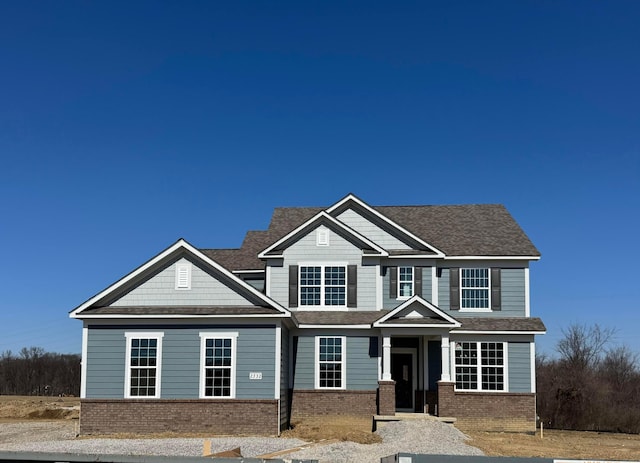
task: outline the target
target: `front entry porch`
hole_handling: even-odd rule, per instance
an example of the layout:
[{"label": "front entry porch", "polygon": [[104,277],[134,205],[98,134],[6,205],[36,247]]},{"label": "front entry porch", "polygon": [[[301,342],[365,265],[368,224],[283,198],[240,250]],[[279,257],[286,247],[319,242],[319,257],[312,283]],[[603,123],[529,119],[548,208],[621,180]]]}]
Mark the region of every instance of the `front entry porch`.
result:
[{"label": "front entry porch", "polygon": [[[443,370],[448,370],[449,360],[448,361],[449,343],[448,336],[426,335],[412,336],[383,336],[382,369],[382,382],[387,383],[386,392],[390,389],[389,385],[393,384],[393,407],[389,406],[390,397],[387,401],[387,412],[391,407],[394,412],[423,413],[437,414],[438,382],[443,380]],[[446,349],[443,348],[443,338],[446,339]]]}]

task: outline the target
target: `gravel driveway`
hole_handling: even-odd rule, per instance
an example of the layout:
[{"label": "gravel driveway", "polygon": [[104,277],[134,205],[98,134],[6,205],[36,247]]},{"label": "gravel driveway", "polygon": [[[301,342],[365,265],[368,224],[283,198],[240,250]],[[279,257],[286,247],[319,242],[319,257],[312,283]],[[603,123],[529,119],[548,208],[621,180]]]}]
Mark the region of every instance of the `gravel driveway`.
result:
[{"label": "gravel driveway", "polygon": [[[75,438],[74,423],[69,421],[39,422],[0,423],[0,450],[12,451],[137,455],[186,456],[202,456],[204,438],[132,439],[92,438]],[[464,434],[451,425],[428,419],[390,423],[376,431],[383,439],[383,443],[366,445],[349,442],[344,442],[314,447],[278,457],[284,459],[316,459],[322,462],[341,463],[352,462],[379,463],[380,458],[400,452],[438,454],[482,455],[481,451],[466,444]],[[211,438],[213,453],[240,447],[243,456],[251,457],[300,446],[306,443],[298,439],[251,437],[227,437],[223,438]]]}]

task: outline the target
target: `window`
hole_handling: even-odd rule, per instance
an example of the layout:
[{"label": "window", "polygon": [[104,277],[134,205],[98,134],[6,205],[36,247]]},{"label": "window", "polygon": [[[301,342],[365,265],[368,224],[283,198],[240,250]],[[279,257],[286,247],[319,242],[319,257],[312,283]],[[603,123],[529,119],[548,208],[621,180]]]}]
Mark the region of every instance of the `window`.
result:
[{"label": "window", "polygon": [[161,341],[164,333],[124,333],[127,340],[127,350],[126,354],[127,362],[127,366],[125,376],[125,398],[160,398],[160,375],[161,353]]},{"label": "window", "polygon": [[489,268],[462,268],[460,272],[461,284],[461,308],[466,309],[486,309],[490,308],[490,302],[489,298],[490,292]]},{"label": "window", "polygon": [[200,396],[203,398],[230,398],[235,397],[235,373],[236,357],[235,359],[237,333],[200,333],[202,350],[201,355],[201,375]]},{"label": "window", "polygon": [[343,349],[345,342],[345,337],[316,337],[316,344],[317,359],[316,366],[316,387],[322,389],[344,389],[344,365],[345,353]]},{"label": "window", "polygon": [[413,267],[398,267],[398,298],[408,298],[414,295],[414,284]]},{"label": "window", "polygon": [[346,306],[346,266],[327,266],[319,265],[317,266],[300,266],[300,306]]},{"label": "window", "polygon": [[175,278],[175,290],[187,290],[191,289],[191,263],[176,263]]},{"label": "window", "polygon": [[456,390],[505,391],[505,347],[503,342],[456,342],[455,347],[455,364]]}]

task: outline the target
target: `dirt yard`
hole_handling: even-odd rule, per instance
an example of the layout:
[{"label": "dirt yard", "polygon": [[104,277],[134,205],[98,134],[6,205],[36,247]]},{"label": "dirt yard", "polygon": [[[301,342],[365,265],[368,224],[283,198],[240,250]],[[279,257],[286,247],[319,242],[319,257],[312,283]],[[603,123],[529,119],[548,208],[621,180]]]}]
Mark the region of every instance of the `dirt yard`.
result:
[{"label": "dirt yard", "polygon": [[[640,460],[640,435],[550,430],[545,430],[543,439],[537,434],[486,432],[479,432],[462,429],[471,439],[469,444],[479,448],[488,455],[579,459]],[[10,422],[36,420],[70,420],[78,417],[80,402],[78,398],[60,397],[44,397],[0,396],[0,422]],[[318,441],[323,439],[358,442],[368,444],[381,441],[379,436],[371,432],[372,420],[352,417],[328,417],[294,424],[294,428],[283,433],[283,437],[294,437],[311,441]]]}]

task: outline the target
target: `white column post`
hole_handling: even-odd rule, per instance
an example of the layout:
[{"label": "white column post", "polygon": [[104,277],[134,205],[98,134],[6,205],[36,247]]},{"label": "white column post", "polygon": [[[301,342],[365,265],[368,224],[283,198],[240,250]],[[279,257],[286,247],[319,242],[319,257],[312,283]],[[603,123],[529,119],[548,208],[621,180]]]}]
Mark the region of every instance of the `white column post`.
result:
[{"label": "white column post", "polygon": [[387,335],[383,335],[383,343],[382,376],[382,381],[389,381],[392,379],[391,374],[391,338]]},{"label": "white column post", "polygon": [[443,334],[441,340],[442,368],[441,381],[449,382],[451,381],[450,370],[450,345],[448,333],[444,335]]}]

